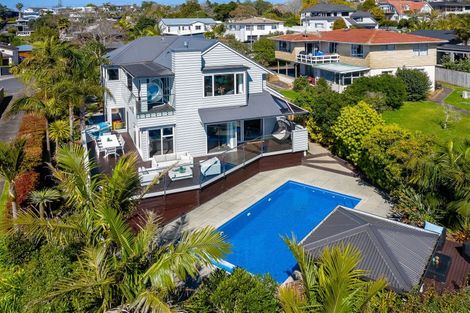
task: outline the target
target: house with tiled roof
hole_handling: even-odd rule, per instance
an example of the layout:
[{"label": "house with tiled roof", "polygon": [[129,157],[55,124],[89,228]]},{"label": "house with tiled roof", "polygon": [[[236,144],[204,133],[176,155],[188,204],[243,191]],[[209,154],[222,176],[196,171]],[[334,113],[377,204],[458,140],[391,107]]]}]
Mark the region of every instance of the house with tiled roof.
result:
[{"label": "house with tiled roof", "polygon": [[318,31],[329,31],[333,29],[334,22],[342,18],[348,28],[378,28],[378,24],[369,12],[361,11],[357,11],[350,7],[343,5],[329,4],[321,3],[303,10],[301,13],[300,23],[304,30],[311,32]]},{"label": "house with tiled roof", "polygon": [[386,18],[390,20],[398,21],[402,19],[409,19],[412,15],[423,14],[427,14],[431,13],[432,9],[431,5],[427,2],[423,1],[394,0],[393,0],[380,0],[378,4],[379,8],[381,8],[384,13]]},{"label": "house with tiled roof", "polygon": [[434,86],[435,78],[436,52],[437,45],[446,41],[440,39],[375,29],[348,29],[304,34],[290,34],[274,37],[276,44],[275,58],[285,64],[285,68],[294,68],[295,75],[310,76],[314,82],[320,78],[325,78],[336,91],[341,92],[358,77],[385,74],[395,74],[396,70],[403,67],[417,69],[426,72]]}]

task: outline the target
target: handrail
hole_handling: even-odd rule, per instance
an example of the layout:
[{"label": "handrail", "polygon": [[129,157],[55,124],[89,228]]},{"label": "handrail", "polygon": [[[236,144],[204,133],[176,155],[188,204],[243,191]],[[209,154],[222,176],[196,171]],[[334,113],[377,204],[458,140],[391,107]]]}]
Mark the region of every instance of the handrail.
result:
[{"label": "handrail", "polygon": [[305,54],[298,54],[297,57],[297,61],[300,63],[313,65],[312,64],[334,63],[335,63],[339,62],[339,58],[340,58],[339,54],[330,54],[318,56]]}]

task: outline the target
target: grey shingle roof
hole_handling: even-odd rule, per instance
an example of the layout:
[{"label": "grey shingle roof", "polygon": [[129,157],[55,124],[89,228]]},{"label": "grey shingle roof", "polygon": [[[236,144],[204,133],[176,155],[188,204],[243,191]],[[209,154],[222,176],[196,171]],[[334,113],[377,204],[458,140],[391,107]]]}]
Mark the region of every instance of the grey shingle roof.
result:
[{"label": "grey shingle roof", "polygon": [[387,279],[389,288],[399,291],[408,291],[418,285],[436,245],[439,235],[428,231],[355,210],[338,207],[301,242],[305,249],[315,257],[319,257],[326,246],[341,244],[351,244],[361,251],[363,257],[358,267],[367,271],[366,278],[373,279],[383,277]]},{"label": "grey shingle roof", "polygon": [[242,106],[237,106],[213,108],[199,109],[199,114],[203,123],[207,124],[219,122],[225,122],[244,119],[268,117],[273,117],[282,115],[299,114],[307,113],[306,111],[268,92],[263,92],[249,95],[248,100],[248,105]]},{"label": "grey shingle roof", "polygon": [[[208,40],[201,36],[154,36],[150,37],[141,37],[123,46],[108,53],[107,56],[113,65],[119,65],[140,64],[153,62],[168,69],[171,68],[171,55],[170,51],[174,50],[189,49],[192,51],[204,51],[206,50],[217,42],[217,40]],[[187,43],[187,47],[185,46],[185,42]]]},{"label": "grey shingle roof", "polygon": [[215,20],[211,18],[164,18],[160,20],[166,25],[170,26],[189,25],[193,24],[196,22],[200,22],[206,24],[216,24]]},{"label": "grey shingle roof", "polygon": [[316,5],[315,5],[304,10],[301,12],[313,12],[324,13],[343,12],[352,12],[356,11],[353,8],[343,5],[321,3]]}]

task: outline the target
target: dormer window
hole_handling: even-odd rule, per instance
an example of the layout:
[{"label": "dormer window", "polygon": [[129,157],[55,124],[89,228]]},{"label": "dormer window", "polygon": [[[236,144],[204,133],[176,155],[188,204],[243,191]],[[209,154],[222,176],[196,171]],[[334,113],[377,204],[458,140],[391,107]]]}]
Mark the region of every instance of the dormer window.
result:
[{"label": "dormer window", "polygon": [[228,74],[224,74],[204,75],[204,97],[215,96],[230,95],[239,94],[243,94],[245,90],[244,85],[244,73],[232,73]]},{"label": "dormer window", "polygon": [[115,68],[108,68],[107,70],[107,74],[108,80],[119,80],[119,69]]}]

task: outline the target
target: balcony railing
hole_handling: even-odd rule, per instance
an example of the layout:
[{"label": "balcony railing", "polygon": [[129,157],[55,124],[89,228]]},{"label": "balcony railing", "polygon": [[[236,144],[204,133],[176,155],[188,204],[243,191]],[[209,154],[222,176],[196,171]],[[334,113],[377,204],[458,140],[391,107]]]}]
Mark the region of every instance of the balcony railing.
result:
[{"label": "balcony railing", "polygon": [[297,57],[297,62],[303,64],[311,65],[329,63],[335,63],[339,62],[340,57],[339,54],[338,54],[316,55],[318,56],[307,54],[298,54]]}]

